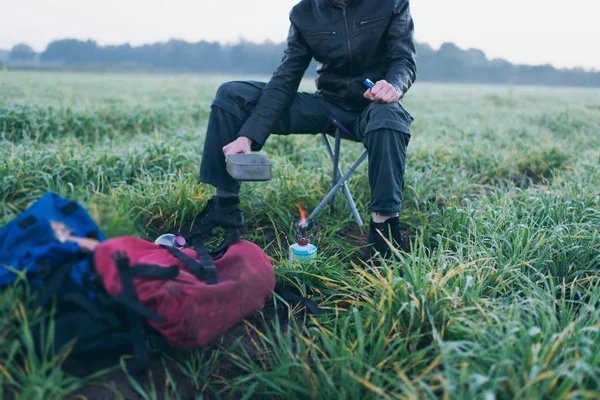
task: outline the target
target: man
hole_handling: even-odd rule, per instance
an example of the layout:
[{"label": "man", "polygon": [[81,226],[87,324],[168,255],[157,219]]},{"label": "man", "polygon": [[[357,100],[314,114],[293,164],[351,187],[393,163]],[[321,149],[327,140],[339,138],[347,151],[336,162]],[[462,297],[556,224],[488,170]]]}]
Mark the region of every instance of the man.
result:
[{"label": "man", "polygon": [[[330,116],[334,117],[354,133],[353,139],[363,143],[368,152],[368,170],[371,193],[369,241],[376,250],[387,255],[390,249],[377,230],[396,241],[400,241],[399,213],[402,205],[406,151],[410,138],[410,126],[413,119],[399,103],[416,78],[416,54],[413,36],[414,26],[408,0],[302,0],[290,12],[290,26],[285,53],[282,62],[267,84],[250,81],[225,83],[219,88],[212,104],[200,173],[200,181],[217,187],[216,196],[211,199],[195,223],[195,230],[208,231],[217,226],[227,229],[244,229],[244,223],[238,196],[240,185],[227,174],[224,155],[260,151],[270,134],[315,134],[323,132]],[[315,93],[297,93],[299,84],[313,57],[318,63]],[[374,88],[366,90],[362,82],[367,78],[375,82]]]}]

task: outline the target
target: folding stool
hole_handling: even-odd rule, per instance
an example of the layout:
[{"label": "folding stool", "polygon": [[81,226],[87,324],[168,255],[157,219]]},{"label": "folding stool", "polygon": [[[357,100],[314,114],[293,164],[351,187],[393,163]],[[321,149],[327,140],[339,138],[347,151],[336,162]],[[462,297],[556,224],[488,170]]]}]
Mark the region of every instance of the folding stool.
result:
[{"label": "folding stool", "polygon": [[332,188],[326,196],[312,212],[308,218],[312,220],[331,200],[331,208],[333,211],[335,201],[336,193],[342,188],[353,215],[359,227],[363,227],[363,223],[346,182],[349,178],[367,157],[367,151],[366,149],[343,176],[339,166],[341,139],[341,132],[345,133],[349,137],[354,137],[354,135],[336,119],[330,117],[329,119],[332,125],[335,126],[335,151],[333,150],[330,142],[327,133],[321,133],[324,140],[325,145],[333,163],[333,171]]}]

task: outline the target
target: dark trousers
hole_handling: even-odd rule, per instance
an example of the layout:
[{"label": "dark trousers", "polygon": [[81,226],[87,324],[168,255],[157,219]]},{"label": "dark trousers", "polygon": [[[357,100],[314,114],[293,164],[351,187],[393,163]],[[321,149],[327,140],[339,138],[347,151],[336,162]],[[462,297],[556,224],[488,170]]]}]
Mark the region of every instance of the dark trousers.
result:
[{"label": "dark trousers", "polygon": [[[276,123],[271,133],[284,135],[293,134],[321,134],[329,122],[328,117],[334,117],[352,132],[353,137],[347,139],[362,142],[368,152],[368,171],[371,196],[369,211],[389,215],[399,212],[402,207],[402,194],[406,164],[406,151],[410,138],[410,126],[413,120],[399,103],[387,104],[372,103],[363,111],[349,112],[325,100],[318,94],[298,92],[292,104]],[[232,179],[226,170],[225,159],[222,148],[236,139],[237,134],[257,103],[265,83],[251,81],[227,82],[221,85],[212,104],[200,170],[200,181],[231,192],[238,192],[240,183]]]}]

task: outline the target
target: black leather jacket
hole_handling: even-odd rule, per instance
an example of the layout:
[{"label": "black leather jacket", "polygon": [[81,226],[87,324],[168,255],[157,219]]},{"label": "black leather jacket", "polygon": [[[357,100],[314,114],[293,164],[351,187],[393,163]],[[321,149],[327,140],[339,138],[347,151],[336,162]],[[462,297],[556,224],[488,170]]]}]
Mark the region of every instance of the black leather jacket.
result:
[{"label": "black leather jacket", "polygon": [[409,0],[348,0],[344,2],[336,0],[301,0],[290,12],[291,23],[285,52],[282,62],[264,88],[259,101],[238,135],[251,138],[259,149],[264,144],[280,114],[291,105],[303,76],[313,57],[318,62],[316,86],[325,99],[349,111],[361,111],[371,102],[362,96],[367,89],[362,82],[368,78],[375,82],[384,79],[395,87],[402,97],[416,79],[416,53],[413,35],[414,25],[410,10]]}]

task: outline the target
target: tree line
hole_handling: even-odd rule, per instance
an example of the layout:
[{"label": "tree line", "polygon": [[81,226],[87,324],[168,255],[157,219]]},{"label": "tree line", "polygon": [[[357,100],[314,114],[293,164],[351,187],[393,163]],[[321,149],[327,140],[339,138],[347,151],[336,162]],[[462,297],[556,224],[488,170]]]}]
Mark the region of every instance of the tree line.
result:
[{"label": "tree line", "polygon": [[[267,42],[260,44],[244,41],[231,45],[202,41],[194,43],[179,40],[135,46],[129,44],[101,46],[92,40],[61,39],[51,42],[43,52],[37,54],[28,44],[15,45],[4,61],[10,66],[22,66],[68,68],[105,68],[138,69],[161,71],[250,74],[271,74],[281,60],[286,43]],[[558,69],[548,65],[533,66],[512,64],[504,60],[489,60],[481,50],[473,49],[464,50],[451,43],[445,43],[436,51],[428,45],[418,43],[417,48],[418,81],[439,82],[529,84],[579,86],[600,86],[600,72],[580,69]],[[313,62],[306,75],[315,77],[317,64]]]}]

